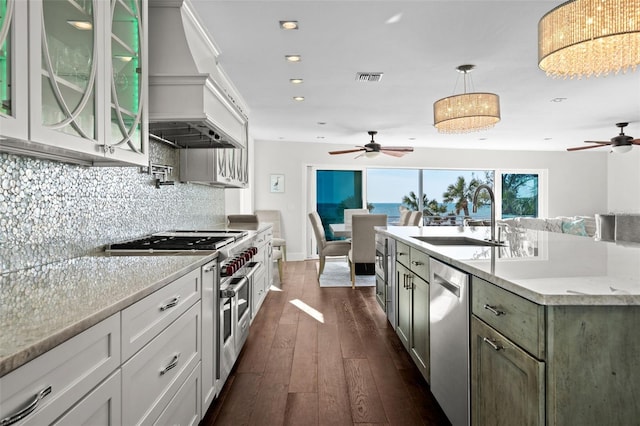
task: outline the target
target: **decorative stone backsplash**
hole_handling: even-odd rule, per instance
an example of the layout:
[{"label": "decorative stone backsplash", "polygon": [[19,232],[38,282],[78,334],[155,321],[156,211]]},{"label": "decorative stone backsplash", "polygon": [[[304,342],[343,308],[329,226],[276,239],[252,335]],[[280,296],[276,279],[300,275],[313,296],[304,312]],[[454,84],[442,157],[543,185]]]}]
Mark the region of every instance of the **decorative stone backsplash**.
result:
[{"label": "decorative stone backsplash", "polygon": [[[85,167],[29,157],[0,153],[0,272],[6,272],[80,256],[102,250],[104,244],[131,239],[150,233],[174,229],[209,229],[225,224],[224,189],[195,184],[176,183],[156,188],[153,175],[141,172],[141,167]],[[153,163],[174,166],[170,180],[176,180],[179,175],[179,151],[152,141],[150,155]]]}]

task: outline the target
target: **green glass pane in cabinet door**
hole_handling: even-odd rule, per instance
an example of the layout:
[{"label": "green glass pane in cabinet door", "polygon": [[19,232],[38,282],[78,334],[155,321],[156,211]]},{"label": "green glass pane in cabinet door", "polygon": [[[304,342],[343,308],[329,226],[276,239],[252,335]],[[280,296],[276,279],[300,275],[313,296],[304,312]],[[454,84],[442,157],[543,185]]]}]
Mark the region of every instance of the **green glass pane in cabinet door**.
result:
[{"label": "green glass pane in cabinet door", "polygon": [[[11,42],[11,30],[9,26],[11,18],[8,14],[8,0],[0,0],[0,112],[7,115],[11,115],[12,111],[11,104],[11,94],[10,90],[11,74],[11,54],[10,50]],[[4,33],[4,39],[2,38]]]}]

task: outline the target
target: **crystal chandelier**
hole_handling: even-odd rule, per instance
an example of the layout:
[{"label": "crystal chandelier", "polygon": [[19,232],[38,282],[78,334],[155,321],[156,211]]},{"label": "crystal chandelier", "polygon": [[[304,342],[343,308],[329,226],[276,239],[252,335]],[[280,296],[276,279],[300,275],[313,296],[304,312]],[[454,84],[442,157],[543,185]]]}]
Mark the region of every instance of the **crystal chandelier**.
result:
[{"label": "crystal chandelier", "polygon": [[626,72],[629,68],[633,70],[640,64],[640,0],[573,0],[564,3],[555,8],[542,17],[538,26],[538,47],[539,67],[552,77],[574,77],[606,75],[610,73]]},{"label": "crystal chandelier", "polygon": [[440,99],[434,103],[434,125],[440,133],[463,133],[484,130],[493,127],[500,119],[500,112],[499,99],[498,95],[491,93],[481,93],[479,92],[467,93],[467,74],[476,67],[473,65],[462,65],[455,68],[464,75],[464,93]]}]

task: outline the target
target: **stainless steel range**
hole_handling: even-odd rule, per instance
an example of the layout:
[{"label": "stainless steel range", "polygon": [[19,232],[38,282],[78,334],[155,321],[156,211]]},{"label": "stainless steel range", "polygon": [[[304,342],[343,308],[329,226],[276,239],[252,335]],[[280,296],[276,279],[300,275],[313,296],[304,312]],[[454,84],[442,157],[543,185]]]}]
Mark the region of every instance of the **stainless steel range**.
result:
[{"label": "stainless steel range", "polygon": [[203,308],[211,309],[219,314],[213,316],[217,325],[212,328],[218,332],[214,340],[218,343],[215,357],[216,379],[219,391],[225,382],[247,338],[251,317],[252,277],[259,268],[263,267],[262,263],[251,260],[259,252],[255,246],[255,237],[246,230],[228,230],[179,230],[157,233],[133,240],[109,245],[105,251],[114,255],[160,255],[206,253],[218,253],[218,264],[217,291],[214,291],[212,306]]}]

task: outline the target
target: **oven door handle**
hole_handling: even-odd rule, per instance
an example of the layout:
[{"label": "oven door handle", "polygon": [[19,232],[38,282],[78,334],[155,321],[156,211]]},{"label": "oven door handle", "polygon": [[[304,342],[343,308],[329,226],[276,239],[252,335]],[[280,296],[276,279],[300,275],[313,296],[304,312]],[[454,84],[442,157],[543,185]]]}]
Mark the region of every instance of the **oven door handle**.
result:
[{"label": "oven door handle", "polygon": [[220,298],[226,298],[234,297],[244,286],[248,284],[248,279],[244,276],[239,279],[236,284],[232,285],[228,285],[227,287],[220,289]]}]

